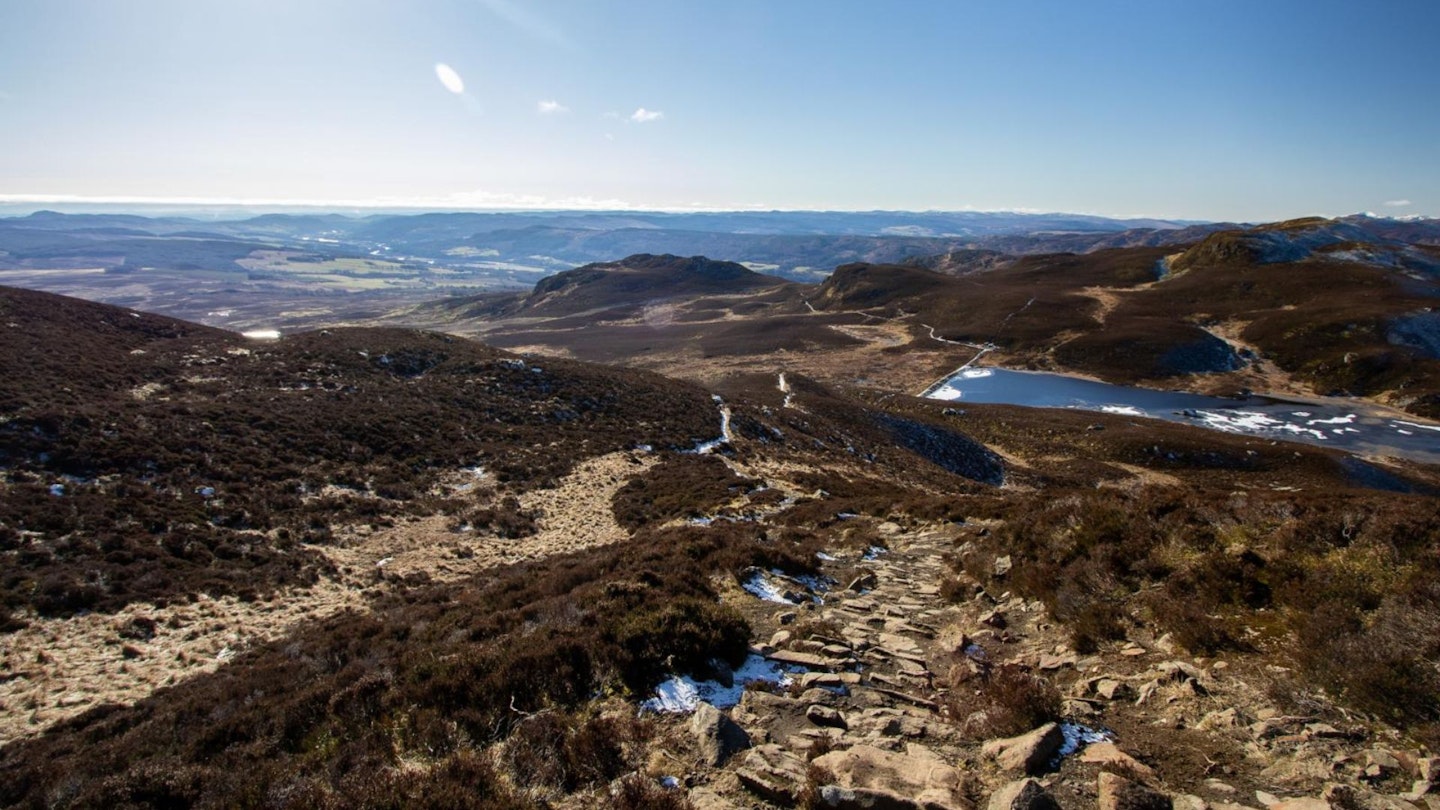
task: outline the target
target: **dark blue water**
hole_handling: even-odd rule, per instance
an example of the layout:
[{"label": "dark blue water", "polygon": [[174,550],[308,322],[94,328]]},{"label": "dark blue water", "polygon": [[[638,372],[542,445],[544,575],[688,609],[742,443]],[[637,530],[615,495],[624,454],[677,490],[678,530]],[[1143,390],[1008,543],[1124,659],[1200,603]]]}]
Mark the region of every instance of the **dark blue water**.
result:
[{"label": "dark blue water", "polygon": [[1196,425],[1232,433],[1301,442],[1365,454],[1398,456],[1428,463],[1440,463],[1440,425],[1413,417],[1395,417],[1363,403],[1339,399],[1292,401],[1262,397],[1230,399],[1107,384],[1058,374],[986,368],[963,369],[926,393],[929,398],[960,402],[1085,409],[1153,418]]}]

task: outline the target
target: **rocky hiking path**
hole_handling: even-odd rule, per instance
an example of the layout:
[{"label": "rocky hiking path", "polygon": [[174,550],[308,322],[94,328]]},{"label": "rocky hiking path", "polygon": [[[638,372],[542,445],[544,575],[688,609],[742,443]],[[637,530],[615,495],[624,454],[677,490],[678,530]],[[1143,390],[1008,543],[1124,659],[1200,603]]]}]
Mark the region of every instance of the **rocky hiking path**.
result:
[{"label": "rocky hiking path", "polygon": [[[723,597],[746,614],[755,630],[755,652],[794,670],[786,687],[750,685],[733,708],[717,710],[704,703],[693,715],[664,715],[666,727],[650,757],[649,776],[683,787],[691,804],[701,810],[771,807],[885,808],[894,810],[989,807],[993,810],[1097,807],[1108,810],[1440,810],[1440,761],[1356,724],[1337,726],[1320,718],[1281,715],[1264,698],[1264,671],[1247,672],[1244,663],[1188,658],[1166,639],[1133,638],[1087,656],[1076,653],[1043,605],[1005,593],[992,594],[947,563],[979,526],[950,525],[911,529],[885,522],[877,526],[889,549],[872,548],[826,561],[833,588],[810,594],[797,582],[788,592],[795,604],[767,603],[734,586]],[[1053,701],[1053,717],[1011,737],[995,733],[1005,722]],[[1030,693],[1012,687],[1024,683],[1044,685]],[[993,686],[1013,681],[1010,693]]]}]

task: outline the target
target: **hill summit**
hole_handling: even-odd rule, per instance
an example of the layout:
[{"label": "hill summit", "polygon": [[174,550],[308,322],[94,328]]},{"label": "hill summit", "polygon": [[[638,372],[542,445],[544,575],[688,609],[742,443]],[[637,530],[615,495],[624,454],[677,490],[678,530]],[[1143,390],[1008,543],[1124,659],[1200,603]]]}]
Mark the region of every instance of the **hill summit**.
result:
[{"label": "hill summit", "polygon": [[782,280],[757,273],[738,263],[712,260],[702,256],[682,257],[669,254],[637,254],[615,262],[592,263],[542,279],[531,294],[522,300],[519,309],[528,314],[564,314],[623,305],[645,303],[654,299],[709,294],[734,294],[751,292],[784,284]]}]

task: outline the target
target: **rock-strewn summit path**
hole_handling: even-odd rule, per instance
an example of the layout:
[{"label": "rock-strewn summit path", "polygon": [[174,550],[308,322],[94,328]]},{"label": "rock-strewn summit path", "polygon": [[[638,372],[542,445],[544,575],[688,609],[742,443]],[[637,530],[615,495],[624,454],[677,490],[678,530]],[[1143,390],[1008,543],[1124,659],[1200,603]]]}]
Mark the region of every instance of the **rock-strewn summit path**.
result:
[{"label": "rock-strewn summit path", "polygon": [[[977,526],[933,525],[908,529],[884,522],[877,527],[889,547],[842,555],[825,565],[836,584],[813,602],[775,606],[734,587],[725,598],[746,612],[756,630],[755,651],[794,669],[788,688],[750,687],[736,706],[688,723],[677,718],[650,760],[651,776],[675,778],[696,808],[813,807],[856,808],[1063,808],[1225,810],[1432,810],[1440,807],[1440,760],[1374,736],[1363,725],[1342,728],[1310,718],[1282,715],[1267,703],[1263,670],[1240,672],[1228,661],[1187,657],[1166,638],[1119,641],[1089,656],[1075,653],[1042,604],[988,591],[947,564]],[[1049,684],[1059,702],[1059,717],[1013,738],[987,737],[980,673],[1008,667]],[[701,756],[702,742],[733,724],[736,730],[723,756]],[[995,704],[991,713],[1016,708]]]}]

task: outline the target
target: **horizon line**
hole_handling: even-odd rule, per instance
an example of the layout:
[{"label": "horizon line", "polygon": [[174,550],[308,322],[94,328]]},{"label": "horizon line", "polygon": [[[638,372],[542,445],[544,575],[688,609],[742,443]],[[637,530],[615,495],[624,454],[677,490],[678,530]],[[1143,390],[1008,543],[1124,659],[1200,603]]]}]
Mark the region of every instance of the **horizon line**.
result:
[{"label": "horizon line", "polygon": [[969,205],[947,208],[788,207],[762,204],[659,206],[636,204],[623,200],[580,197],[555,200],[525,195],[475,195],[489,200],[465,201],[465,195],[437,198],[286,199],[282,198],[110,195],[36,194],[0,194],[0,205],[123,205],[205,207],[356,209],[411,209],[420,211],[533,212],[608,212],[685,214],[694,213],[987,213],[1038,216],[1066,215],[1095,217],[1113,220],[1154,220],[1172,222],[1213,223],[1227,220],[1145,214],[1118,214],[1023,207],[1004,207],[988,208]]},{"label": "horizon line", "polygon": [[[581,197],[553,200],[536,196],[481,193],[474,195],[462,194],[439,198],[371,198],[345,199],[218,197],[178,196],[39,194],[0,194],[0,205],[80,205],[268,208],[351,209],[382,211],[399,209],[419,212],[558,213],[570,212],[691,214],[712,213],[940,213],[1011,214],[1026,216],[1086,216],[1118,221],[1147,220],[1201,224],[1233,223],[1241,225],[1294,220],[1314,216],[1332,219],[1357,215],[1398,220],[1436,219],[1440,217],[1417,213],[1391,215],[1364,209],[1343,213],[1313,213],[1293,215],[1271,220],[1242,220],[1146,214],[1123,214],[1023,207],[986,208],[969,205],[952,208],[779,207],[762,204],[663,206],[637,205],[624,200]],[[467,196],[482,198],[466,202]]]}]

